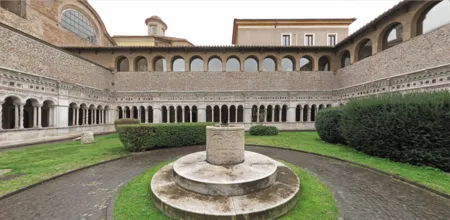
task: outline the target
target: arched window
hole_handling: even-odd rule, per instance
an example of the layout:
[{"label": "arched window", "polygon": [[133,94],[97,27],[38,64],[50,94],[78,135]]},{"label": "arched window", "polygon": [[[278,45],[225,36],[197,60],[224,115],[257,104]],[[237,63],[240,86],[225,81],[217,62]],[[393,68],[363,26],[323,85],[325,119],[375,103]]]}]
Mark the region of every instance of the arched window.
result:
[{"label": "arched window", "polygon": [[276,63],[274,59],[270,57],[268,57],[263,60],[263,71],[275,71],[276,69]]},{"label": "arched window", "polygon": [[313,69],[313,65],[312,58],[308,57],[309,56],[305,56],[300,59],[300,71],[312,71]]},{"label": "arched window", "polygon": [[148,67],[147,60],[145,57],[138,57],[137,59],[136,57],[135,66],[135,71],[139,72],[143,72],[148,71],[147,65]]},{"label": "arched window", "polygon": [[222,70],[222,61],[218,58],[213,58],[209,60],[208,65],[208,71],[217,72],[221,72]]},{"label": "arched window", "polygon": [[200,58],[195,58],[191,60],[190,65],[190,71],[200,71],[198,72],[204,71],[204,63],[202,59]]},{"label": "arched window", "polygon": [[362,60],[372,55],[372,41],[370,39],[366,39],[361,41],[358,51],[358,61],[361,60]]},{"label": "arched window", "polygon": [[395,24],[385,32],[385,33],[382,40],[383,40],[382,45],[382,50],[384,50],[394,46],[402,42],[403,40],[403,28],[402,24],[398,23],[396,24]]},{"label": "arched window", "polygon": [[82,39],[87,41],[91,43],[95,43],[96,41],[96,37],[97,35],[95,30],[88,20],[87,18],[77,11],[72,9],[69,9],[62,12],[60,23],[62,27],[72,32],[77,35]]},{"label": "arched window", "polygon": [[258,61],[254,58],[248,58],[245,60],[244,67],[244,71],[247,72],[257,72],[258,70]]},{"label": "arched window", "polygon": [[444,0],[432,6],[422,14],[419,18],[417,25],[417,35],[424,34],[429,32],[439,27],[450,23],[450,1],[448,0]]},{"label": "arched window", "polygon": [[229,72],[239,72],[240,70],[240,63],[238,59],[233,57],[231,58],[229,58],[226,63],[226,71]]},{"label": "arched window", "polygon": [[175,72],[184,72],[185,70],[185,60],[182,58],[177,58],[173,60],[172,65],[172,71]]},{"label": "arched window", "polygon": [[350,65],[351,64],[350,53],[347,49],[346,51],[342,53],[341,60],[341,68],[343,68]]},{"label": "arched window", "polygon": [[281,63],[281,67],[282,71],[294,71],[294,63],[291,58],[286,57],[282,59]]},{"label": "arched window", "polygon": [[127,58],[125,57],[120,57],[117,61],[117,71],[121,72],[125,72],[129,71],[129,62]]},{"label": "arched window", "polygon": [[325,56],[322,56],[319,60],[319,71],[330,71],[330,63],[329,59]]},{"label": "arched window", "polygon": [[155,59],[154,60],[153,66],[154,70],[154,71],[165,72],[167,71],[167,67],[166,60],[164,58],[160,57]]}]

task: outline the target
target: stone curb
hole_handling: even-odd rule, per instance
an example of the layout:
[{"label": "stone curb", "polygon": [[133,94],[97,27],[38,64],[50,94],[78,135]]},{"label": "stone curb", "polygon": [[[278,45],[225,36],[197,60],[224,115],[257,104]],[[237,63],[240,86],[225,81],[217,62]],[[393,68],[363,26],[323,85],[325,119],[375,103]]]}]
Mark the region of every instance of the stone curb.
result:
[{"label": "stone curb", "polygon": [[97,163],[86,166],[72,170],[65,173],[60,174],[41,181],[17,190],[6,194],[0,197],[0,200],[2,200],[17,194],[26,190],[55,179],[75,172],[90,168],[95,166],[122,159],[126,158],[131,156],[132,155],[127,155],[121,157],[115,158]]},{"label": "stone curb", "polygon": [[294,149],[279,147],[264,145],[246,144],[246,146],[266,147],[269,148],[278,149],[282,149],[292,151],[305,153],[323,157],[332,159],[348,163],[354,165],[356,165],[375,172],[392,177],[393,178],[407,183],[415,186],[422,189],[438,195],[447,199],[450,199],[450,194],[445,193],[429,187],[410,180],[404,178],[397,175],[395,175],[369,166],[355,162],[331,156],[325,155],[320,154],[306,151]]}]

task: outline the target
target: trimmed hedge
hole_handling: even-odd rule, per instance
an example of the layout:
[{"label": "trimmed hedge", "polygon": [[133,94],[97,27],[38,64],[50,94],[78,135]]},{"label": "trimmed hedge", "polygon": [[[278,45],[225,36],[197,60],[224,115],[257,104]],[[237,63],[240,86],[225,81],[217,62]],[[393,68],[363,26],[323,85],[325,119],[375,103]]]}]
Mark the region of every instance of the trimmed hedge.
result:
[{"label": "trimmed hedge", "polygon": [[140,120],[138,119],[117,119],[119,120],[115,120],[114,124],[117,128],[118,125],[133,124],[140,124]]},{"label": "trimmed hedge", "polygon": [[315,122],[315,127],[321,139],[326,142],[333,143],[345,144],[346,142],[344,137],[342,137],[340,129],[340,121],[342,116],[344,112],[342,108],[330,108],[324,109],[319,111],[317,118]]},{"label": "trimmed hedge", "polygon": [[213,123],[180,123],[178,124],[150,124],[128,125],[122,125],[117,127],[119,135],[119,137],[125,148],[132,152],[139,152],[155,148],[172,147],[193,145],[206,144],[206,126],[213,125]]},{"label": "trimmed hedge", "polygon": [[254,126],[252,126],[249,130],[249,134],[255,136],[272,136],[277,135],[279,131],[278,130],[275,126],[274,126],[256,125]]},{"label": "trimmed hedge", "polygon": [[450,171],[450,93],[446,92],[436,92],[432,93],[427,93],[395,94],[352,101],[345,106],[340,125],[343,137],[347,140],[348,145],[367,154],[390,159],[394,161],[405,162],[416,165],[421,165],[432,166],[446,171]]}]

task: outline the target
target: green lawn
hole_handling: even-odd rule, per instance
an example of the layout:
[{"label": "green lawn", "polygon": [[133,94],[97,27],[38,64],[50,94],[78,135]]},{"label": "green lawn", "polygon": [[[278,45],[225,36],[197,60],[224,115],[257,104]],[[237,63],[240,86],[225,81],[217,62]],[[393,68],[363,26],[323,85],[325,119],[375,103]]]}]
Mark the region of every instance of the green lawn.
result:
[{"label": "green lawn", "polygon": [[403,163],[393,162],[387,159],[380,158],[366,155],[346,146],[325,143],[319,139],[317,132],[281,132],[276,136],[266,136],[262,137],[258,136],[252,136],[246,135],[246,144],[253,144],[271,146],[294,149],[335,157],[362,164],[390,173],[430,187],[437,190],[450,194],[450,174],[431,167],[421,167]]},{"label": "green lawn", "polygon": [[[301,181],[300,194],[299,201],[294,209],[285,216],[280,219],[285,220],[314,219],[327,220],[334,220],[339,218],[338,209],[333,195],[329,189],[315,177],[304,170],[286,163],[299,177]],[[119,220],[126,220],[130,219],[137,220],[143,219],[162,220],[170,219],[164,216],[159,210],[154,207],[150,197],[150,182],[153,175],[162,167],[170,162],[170,161],[154,166],[131,181],[121,189],[115,202],[114,213],[114,219]]]},{"label": "green lawn", "polygon": [[5,151],[0,151],[0,169],[9,169],[13,170],[7,175],[16,174],[23,174],[25,175],[4,181],[0,180],[0,196],[38,182],[56,175],[68,172],[75,169],[122,156],[128,154],[122,146],[117,134],[111,134],[109,135],[96,137],[96,143],[87,145],[82,145],[77,141],[72,141],[48,144],[26,148],[13,149]]}]

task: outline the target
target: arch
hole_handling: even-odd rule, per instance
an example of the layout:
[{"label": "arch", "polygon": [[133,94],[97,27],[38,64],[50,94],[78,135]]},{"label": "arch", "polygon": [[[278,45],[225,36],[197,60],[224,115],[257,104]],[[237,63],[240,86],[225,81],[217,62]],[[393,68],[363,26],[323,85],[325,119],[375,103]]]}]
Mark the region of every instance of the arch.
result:
[{"label": "arch", "polygon": [[311,111],[310,109],[311,113],[309,114],[311,114],[310,118],[312,123],[313,121],[314,123],[316,116],[317,111],[317,107],[314,103],[311,107]]},{"label": "arch", "polygon": [[129,62],[128,58],[124,56],[121,56],[117,58],[116,63],[116,68],[118,72],[128,72],[129,70]]},{"label": "arch", "polygon": [[198,56],[193,56],[195,57],[191,58],[190,63],[190,71],[203,72],[204,70],[204,62],[202,58]]},{"label": "arch", "polygon": [[257,119],[258,115],[257,117],[258,107],[255,105],[253,105],[252,108],[252,115],[251,119],[253,119],[250,121],[254,122],[257,122]]},{"label": "arch", "polygon": [[1,127],[4,129],[18,129],[19,127],[19,120],[20,122],[19,115],[19,104],[21,103],[21,99],[17,96],[8,96],[3,99],[4,103],[2,105],[2,122]]},{"label": "arch", "polygon": [[253,56],[248,56],[250,57],[247,57],[244,63],[244,71],[247,72],[258,72],[258,60],[257,58]]},{"label": "arch", "polygon": [[326,107],[322,104],[320,104],[318,108],[318,110],[320,110]]},{"label": "arch", "polygon": [[221,72],[222,70],[222,61],[219,57],[215,56],[213,57],[211,57],[208,62],[208,71],[213,72]]},{"label": "arch", "polygon": [[340,57],[341,57],[340,61],[340,65],[342,69],[343,68],[347,66],[351,65],[351,56],[349,51],[348,50],[344,50],[346,51],[343,51]]},{"label": "arch", "polygon": [[159,57],[155,57],[153,60],[153,71],[164,72],[168,71],[167,70],[167,63],[165,58],[160,56]]},{"label": "arch", "polygon": [[325,56],[321,56],[323,57],[320,57],[318,63],[319,67],[319,71],[330,71],[331,69],[330,65],[331,63],[329,57]]},{"label": "arch", "polygon": [[123,110],[124,109],[120,106],[117,107],[118,114],[118,118],[120,119],[124,118]]},{"label": "arch", "polygon": [[356,47],[357,61],[359,61],[371,56],[372,54],[372,43],[371,39],[367,38],[361,40]]},{"label": "arch", "polygon": [[168,122],[171,123],[175,123],[176,121],[176,108],[172,106],[170,106],[169,109],[168,118],[169,116],[168,120],[169,118]]},{"label": "arch", "polygon": [[302,110],[301,105],[297,105],[296,108],[296,116],[295,120],[296,122],[300,122],[301,120],[301,112]]},{"label": "arch", "polygon": [[185,61],[182,57],[176,56],[178,57],[173,58],[171,63],[172,65],[172,71],[175,72],[184,72],[185,70]]},{"label": "arch", "polygon": [[198,122],[198,110],[197,106],[192,106],[191,115],[191,122]]},{"label": "arch", "polygon": [[206,122],[213,122],[213,118],[212,116],[213,110],[212,112],[212,107],[208,105],[207,107],[206,105]]},{"label": "arch", "polygon": [[140,122],[142,123],[146,123],[146,117],[145,113],[146,115],[146,110],[144,106],[140,106],[139,108],[139,112],[138,110],[139,114]]},{"label": "arch", "polygon": [[183,121],[183,108],[181,106],[177,106],[176,109],[176,121],[174,122],[178,123],[182,123]]},{"label": "arch", "polygon": [[146,58],[142,56],[138,56],[140,57],[135,58],[134,69],[137,72],[144,72],[148,71],[148,63]]},{"label": "arch", "polygon": [[55,103],[53,100],[47,100],[44,100],[41,110],[41,115],[38,117],[41,117],[41,126],[44,127],[48,127],[53,126],[53,115]]},{"label": "arch", "polygon": [[220,122],[220,118],[221,120],[220,115],[221,114],[220,107],[216,105],[215,105],[213,109],[213,122]]},{"label": "arch", "polygon": [[287,117],[288,107],[287,105],[283,105],[282,107],[281,120],[282,122],[286,122],[287,121]]},{"label": "arch", "polygon": [[403,42],[403,26],[402,24],[398,22],[394,22],[386,27],[381,33],[379,39],[379,45],[381,45],[381,49],[380,51],[387,49]]},{"label": "arch", "polygon": [[39,114],[38,116],[39,101],[35,98],[28,98],[25,103],[24,107],[23,108],[23,118],[19,118],[23,124],[23,127],[26,128],[33,128],[38,127],[38,122]]},{"label": "arch", "polygon": [[78,121],[76,117],[77,116],[76,112],[77,114],[77,104],[73,102],[72,101],[69,105],[68,112],[68,126],[74,126],[78,124],[76,122]]},{"label": "arch", "polygon": [[264,58],[263,63],[263,70],[264,72],[271,71],[276,71],[276,60],[275,58],[271,56],[266,56],[268,57]]},{"label": "arch", "polygon": [[220,122],[223,123],[229,123],[229,122],[228,118],[229,120],[228,106],[226,105],[222,105],[221,107]]},{"label": "arch", "polygon": [[166,106],[162,106],[161,108],[162,118],[162,123],[168,123],[168,108]]},{"label": "arch", "polygon": [[233,122],[236,123],[237,121],[237,109],[235,105],[231,105],[229,108],[230,115],[229,118],[229,120],[230,118],[229,123]]},{"label": "arch", "polygon": [[232,56],[227,59],[226,66],[226,71],[229,72],[240,72],[241,68],[241,66],[239,58]]},{"label": "arch", "polygon": [[294,64],[295,62],[293,58],[289,56],[285,56],[287,57],[282,58],[281,65],[281,71],[285,72],[290,71],[294,71],[295,69],[295,64]]},{"label": "arch", "polygon": [[242,122],[244,121],[243,117],[244,119],[244,113],[243,115],[244,109],[242,105],[239,105],[238,107],[237,122]]},{"label": "arch", "polygon": [[274,109],[274,122],[280,122],[280,117],[281,119],[280,114],[281,116],[280,111],[280,106],[278,105],[276,105]]},{"label": "arch", "polygon": [[412,23],[413,27],[413,33],[415,29],[415,34],[412,36],[416,36],[427,33],[436,29],[446,24],[450,24],[450,1],[446,0],[441,1],[431,1],[425,5],[423,7],[421,10],[419,10],[413,19]]},{"label": "arch", "polygon": [[273,120],[274,110],[272,105],[268,105],[267,108],[266,113],[267,111],[266,116],[267,114],[266,121],[269,122],[273,122]]},{"label": "arch", "polygon": [[104,114],[101,116],[103,117],[102,120],[102,124],[109,124],[110,122],[110,108],[107,104],[104,108]]},{"label": "arch", "polygon": [[304,122],[308,122],[308,113],[310,109],[309,110],[309,105],[304,105],[303,108],[303,116],[302,121]]},{"label": "arch", "polygon": [[265,107],[266,106],[262,105],[260,107],[259,105],[258,114],[258,122],[265,122],[266,116],[266,112]]},{"label": "arch", "polygon": [[184,118],[183,122],[191,122],[191,110],[189,106],[185,106],[184,109]]},{"label": "arch", "polygon": [[333,106],[331,104],[327,104],[326,107],[327,108],[331,108]]},{"label": "arch", "polygon": [[148,118],[147,122],[150,123],[154,123],[153,111],[153,107],[151,106],[147,106],[148,114],[147,116]]},{"label": "arch", "polygon": [[312,57],[308,56],[303,56],[300,60],[300,71],[313,71],[313,61]]},{"label": "arch", "polygon": [[96,43],[97,39],[97,30],[91,23],[83,14],[76,10],[72,9],[65,9],[61,14],[60,24],[64,29],[68,30],[76,35],[80,38],[91,43]]}]

